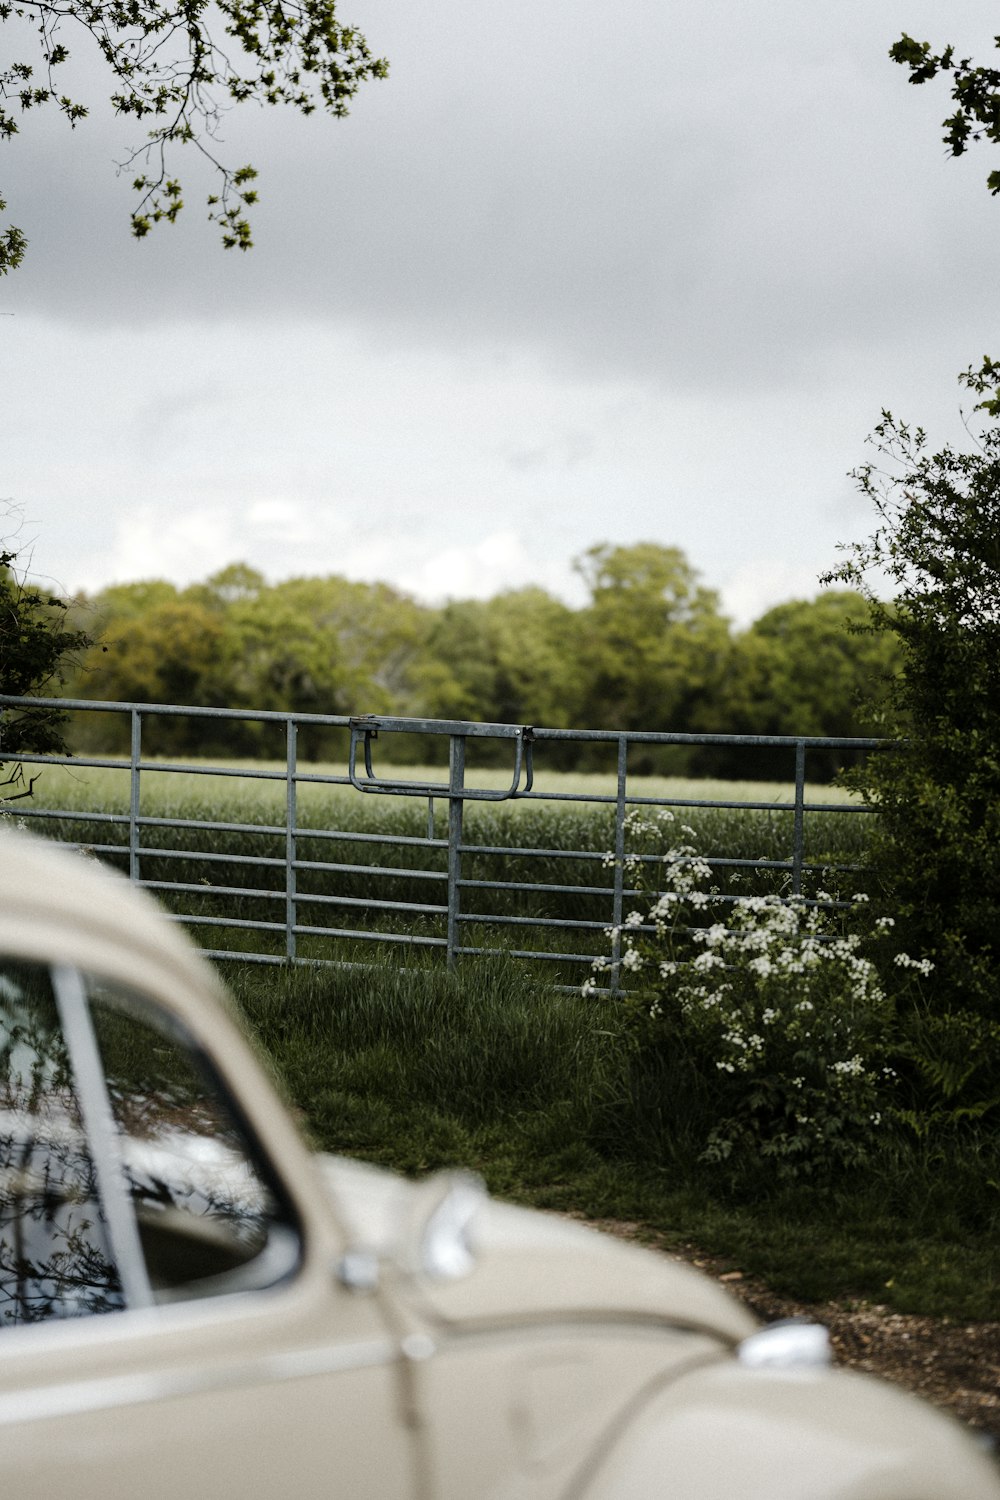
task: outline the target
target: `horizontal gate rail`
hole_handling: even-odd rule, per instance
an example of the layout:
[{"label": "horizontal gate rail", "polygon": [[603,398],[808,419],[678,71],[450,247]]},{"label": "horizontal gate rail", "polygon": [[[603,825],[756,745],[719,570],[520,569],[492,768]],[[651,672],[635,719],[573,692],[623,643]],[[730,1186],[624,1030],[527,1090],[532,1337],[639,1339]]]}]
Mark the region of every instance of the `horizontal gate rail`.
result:
[{"label": "horizontal gate rail", "polygon": [[[65,798],[66,806],[44,805],[45,778],[36,776],[33,794],[6,805],[7,815],[81,850],[119,864],[135,883],[158,894],[175,920],[222,942],[205,950],[213,958],[250,963],[363,964],[384,943],[439,954],[452,966],[464,956],[504,954],[554,967],[565,988],[577,988],[596,958],[610,960],[605,990],[619,988],[622,922],[630,910],[647,911],[657,896],[663,849],[629,846],[635,819],[645,814],[700,819],[731,814],[733,829],[755,818],[774,841],[780,828],[785,847],[754,855],[716,843],[703,854],[718,883],[709,904],[722,912],[741,896],[738,880],[750,877],[768,890],[832,907],[850,906],[843,893],[823,894],[819,879],[855,872],[857,860],[838,854],[810,857],[807,833],[872,809],[808,793],[806,770],[814,752],[865,753],[886,743],[876,739],[549,729],[535,726],[373,716],[305,714],[77,699],[31,699],[0,695],[0,762],[5,718],[40,706],[74,717],[118,715],[129,746],[127,754],[11,755],[17,765],[123,778],[114,807]],[[658,794],[628,766],[630,753],[680,746],[765,747],[788,755],[790,800],[703,796]],[[176,721],[273,727],[283,742],[269,764],[159,757],[142,748],[159,726]],[[603,787],[581,791],[537,784],[548,747],[606,748],[616,762]],[[448,748],[440,780],[392,765],[393,738],[402,735]],[[304,732],[342,735],[343,769],[322,769],[300,759]],[[507,762],[501,785],[486,785],[467,763],[466,752],[486,742]],[[154,792],[180,778],[198,780],[199,807],[181,806],[169,817]],[[537,820],[545,810],[565,814],[566,848],[552,839],[553,823]],[[260,783],[262,821],[242,816],[252,783]],[[530,934],[537,947],[511,947],[509,940]],[[648,934],[654,926],[633,915],[630,927]]]}]

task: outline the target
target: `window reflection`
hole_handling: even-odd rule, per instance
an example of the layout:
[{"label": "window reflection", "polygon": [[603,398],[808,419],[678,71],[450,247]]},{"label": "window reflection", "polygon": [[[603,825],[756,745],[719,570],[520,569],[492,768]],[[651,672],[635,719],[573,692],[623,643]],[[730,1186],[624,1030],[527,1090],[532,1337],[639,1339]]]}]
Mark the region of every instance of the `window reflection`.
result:
[{"label": "window reflection", "polygon": [[43,966],[0,960],[0,1326],[104,1312],[122,1307],[122,1291],[112,1262],[91,1159],[84,1133],[70,1063],[47,970]]},{"label": "window reflection", "polygon": [[297,1240],[224,1097],[193,1044],[176,1024],[138,998],[91,981],[89,987],[94,1029],[105,1072],[112,1112],[120,1134],[120,1150],[152,1287],[160,1301],[270,1284],[288,1273],[297,1261]]}]

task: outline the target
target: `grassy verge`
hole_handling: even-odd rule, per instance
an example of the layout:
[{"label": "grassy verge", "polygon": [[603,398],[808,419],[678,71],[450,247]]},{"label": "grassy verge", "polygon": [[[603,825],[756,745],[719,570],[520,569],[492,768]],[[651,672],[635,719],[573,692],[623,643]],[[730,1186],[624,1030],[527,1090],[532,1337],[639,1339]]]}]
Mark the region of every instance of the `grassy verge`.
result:
[{"label": "grassy verge", "polygon": [[515,965],[499,961],[464,965],[456,975],[430,969],[406,972],[387,962],[366,973],[327,970],[278,973],[231,966],[227,976],[252,1029],[273,1060],[318,1145],[412,1173],[460,1163],[480,1171],[495,1193],[536,1206],[630,1220],[731,1260],[732,1266],[763,1277],[775,1291],[804,1300],[872,1300],[905,1311],[968,1319],[1000,1316],[996,1237],[1000,1222],[1000,1153],[995,1136],[980,1132],[928,1145],[888,1131],[868,1168],[824,1183],[780,1187],[763,1171],[751,1194],[735,1195],[679,1142],[657,1137],[654,1112],[636,1089],[635,1057],[620,1009],[573,995],[553,994]]}]

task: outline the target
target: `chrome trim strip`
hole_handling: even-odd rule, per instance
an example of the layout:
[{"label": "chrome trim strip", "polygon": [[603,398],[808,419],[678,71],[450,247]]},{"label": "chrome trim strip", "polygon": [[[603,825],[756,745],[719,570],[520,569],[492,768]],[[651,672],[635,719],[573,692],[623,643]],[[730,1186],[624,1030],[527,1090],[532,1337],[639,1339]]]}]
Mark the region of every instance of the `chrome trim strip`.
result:
[{"label": "chrome trim strip", "polygon": [[110,1245],[128,1308],[151,1307],[154,1302],[138,1232],[126,1186],[125,1171],[107,1092],[104,1070],[93,1029],[82,978],[78,970],[68,965],[54,965],[51,972],[57,1006],[66,1039],[79,1094],[80,1108],[93,1159]]},{"label": "chrome trim strip", "polygon": [[386,1365],[400,1358],[400,1347],[390,1339],[379,1339],[354,1344],[298,1349],[204,1369],[181,1369],[103,1377],[0,1394],[0,1427],[157,1402]]}]

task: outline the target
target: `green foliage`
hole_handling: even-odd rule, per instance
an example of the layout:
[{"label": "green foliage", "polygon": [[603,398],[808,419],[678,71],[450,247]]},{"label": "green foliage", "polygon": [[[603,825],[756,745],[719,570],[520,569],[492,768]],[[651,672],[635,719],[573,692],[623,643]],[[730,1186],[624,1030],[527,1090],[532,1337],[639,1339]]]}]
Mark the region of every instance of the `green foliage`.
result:
[{"label": "green foliage", "polygon": [[564,729],[580,723],[586,674],[580,646],[580,615],[537,586],[505,592],[489,600],[451,601],[438,610],[428,628],[424,656],[414,680],[414,695],[428,717],[469,718],[506,723],[524,723]]},{"label": "green foliage", "polygon": [[[896,747],[871,757],[853,781],[879,810],[872,859],[906,947],[934,961],[927,992],[936,1011],[967,1010],[996,1015],[1000,974],[996,916],[1000,903],[1000,426],[986,421],[973,451],[929,450],[925,434],[884,413],[873,439],[889,468],[866,465],[856,473],[860,488],[874,505],[879,525],[870,540],[847,547],[848,559],[832,576],[862,591],[870,603],[874,628],[897,639],[903,664],[888,693],[887,728],[903,737]],[[966,374],[965,383],[979,395],[991,374],[989,370]],[[889,580],[897,596],[891,606],[881,603],[874,590]]]},{"label": "green foliage", "polygon": [[[76,690],[91,698],[327,714],[385,710],[406,699],[408,672],[424,632],[422,607],[387,585],[355,584],[339,578],[290,579],[274,586],[245,564],[234,564],[184,591],[160,580],[115,586],[99,593],[91,603],[102,638],[101,652],[93,651],[82,661]],[[169,725],[162,721],[152,726],[149,749],[206,753],[223,748],[230,754],[267,753],[261,727],[230,722],[224,727],[193,719]],[[319,731],[303,729],[301,753],[316,758],[329,749]],[[90,727],[105,743],[122,729],[112,722]]]},{"label": "green foliage", "polygon": [[[893,669],[898,653],[891,637],[852,632],[851,623],[865,618],[867,603],[853,592],[838,592],[779,606],[734,639],[715,598],[679,550],[644,542],[631,547],[595,546],[577,564],[590,583],[590,602],[573,609],[538,586],[506,591],[486,600],[454,600],[434,609],[383,583],[357,583],[337,576],[293,578],[274,585],[240,562],[185,590],[157,580],[108,587],[88,602],[106,651],[89,653],[72,687],[76,696],[324,714],[369,713],[436,718],[464,718],[556,728],[656,729],[688,732],[853,734],[869,726],[856,704]],[[787,750],[734,751],[681,745],[635,752],[629,773],[722,775],[728,778],[791,779],[793,759]],[[208,724],[189,721],[180,740],[167,746],[163,727],[153,734],[159,748],[247,755],[276,753],[261,732],[229,723],[224,741]],[[604,770],[607,747],[547,744],[542,759],[552,769]],[[431,763],[440,745],[415,735],[392,744],[396,763]],[[339,753],[339,742],[314,727],[302,729],[301,752],[314,760]],[[121,748],[112,719],[93,725],[87,748]],[[834,776],[843,757],[835,752],[810,758],[809,779]],[[507,762],[508,748],[482,740],[473,748],[477,765]]]},{"label": "green foliage", "polygon": [[945,1132],[985,1119],[995,1126],[1000,1116],[1000,1022],[967,1012],[946,1012],[938,1014],[920,1005],[901,1018],[901,1035],[895,1049],[895,1061],[906,1097],[897,1114],[920,1137],[937,1139]]},{"label": "green foliage", "polygon": [[696,571],[679,550],[645,542],[624,548],[605,544],[591,548],[575,564],[591,591],[591,602],[581,621],[581,648],[588,667],[582,710],[587,727],[682,731],[690,729],[699,704],[705,699],[728,647],[728,625],[720,613],[717,594],[699,583]]},{"label": "green foliage", "polygon": [[[867,737],[880,732],[879,715],[902,655],[894,635],[869,628],[869,602],[854,590],[829,590],[810,601],[793,600],[772,608],[734,639],[721,676],[699,717],[698,728],[720,733]],[[742,776],[753,772],[764,777],[789,773],[790,753],[773,747],[747,748],[708,747],[699,754],[698,766],[719,775]],[[831,777],[851,761],[847,752],[832,749],[811,754],[810,774]]]},{"label": "green foliage", "polygon": [[[1000,68],[976,65],[970,57],[956,59],[954,45],[948,45],[939,53],[933,53],[930,43],[917,41],[905,33],[890,49],[891,60],[909,69],[909,82],[917,86],[933,79],[940,73],[950,75],[950,90],[956,111],[944,120],[944,142],[953,157],[965,154],[970,144],[984,139],[994,144],[1000,144]],[[992,195],[1000,194],[1000,170],[994,169],[987,176],[987,186]]]},{"label": "green foliage", "polygon": [[[27,241],[22,231],[15,226],[9,226],[0,232],[0,275],[7,274],[21,263],[27,248]],[[6,201],[0,196],[0,214],[6,209]],[[4,134],[0,125],[0,135]]]},{"label": "green foliage", "polygon": [[[62,682],[70,659],[92,644],[86,632],[67,626],[67,602],[27,582],[16,569],[17,553],[0,544],[0,692],[14,696],[42,695],[55,683]],[[63,731],[67,716],[54,709],[34,708],[23,710],[5,710],[0,721],[0,755],[7,759],[20,753],[66,753]],[[22,773],[17,768],[0,781],[0,801],[27,794]]]},{"label": "green foliage", "polygon": [[[220,117],[228,102],[290,107],[308,116],[319,108],[336,117],[344,116],[363,81],[387,76],[387,62],[373,57],[361,32],[338,21],[334,0],[288,0],[279,7],[262,0],[188,0],[182,7],[161,5],[155,0],[68,0],[0,0],[0,22],[28,21],[38,35],[39,63],[19,58],[0,67],[0,138],[9,139],[19,132],[24,113],[47,104],[56,107],[73,127],[87,118],[88,107],[61,90],[61,77],[71,56],[61,37],[69,31],[91,42],[110,70],[110,102],[117,114],[148,124],[146,143],[128,153],[120,171],[141,164],[132,186],[141,198],[131,217],[132,234],[143,239],[158,222],[174,223],[183,206],[182,184],[169,167],[177,148],[192,144],[214,170],[218,188],[208,196],[209,220],[218,224],[225,248],[249,249],[253,242],[247,212],[257,200],[254,166],[229,167],[215,155]],[[0,274],[13,269],[23,257],[27,241],[17,228],[0,232]]]}]

